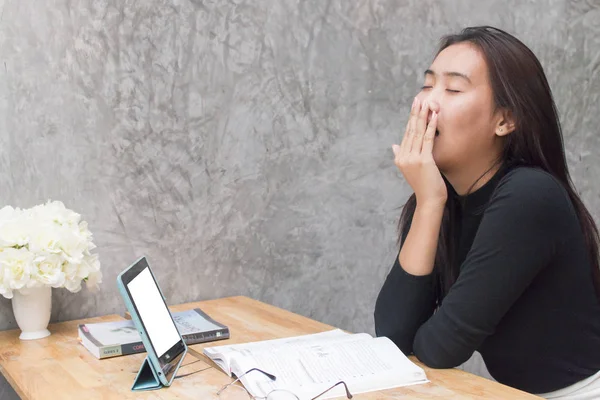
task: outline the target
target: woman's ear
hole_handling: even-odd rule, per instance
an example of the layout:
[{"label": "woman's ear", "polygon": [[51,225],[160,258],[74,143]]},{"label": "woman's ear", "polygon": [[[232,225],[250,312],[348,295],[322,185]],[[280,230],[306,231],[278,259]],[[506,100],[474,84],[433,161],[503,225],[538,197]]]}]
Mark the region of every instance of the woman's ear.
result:
[{"label": "woman's ear", "polygon": [[502,137],[507,135],[511,133],[515,130],[515,122],[512,113],[508,110],[502,110],[500,116],[500,117],[496,125],[495,134]]}]

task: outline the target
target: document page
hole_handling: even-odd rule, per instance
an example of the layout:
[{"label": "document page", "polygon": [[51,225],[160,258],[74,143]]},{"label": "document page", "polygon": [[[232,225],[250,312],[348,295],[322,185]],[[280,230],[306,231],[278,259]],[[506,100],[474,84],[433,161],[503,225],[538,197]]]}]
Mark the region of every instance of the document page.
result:
[{"label": "document page", "polygon": [[[290,390],[301,398],[313,397],[340,381],[344,381],[353,394],[427,382],[424,371],[412,362],[387,338],[374,338],[350,334],[349,338],[323,343],[314,343],[289,350],[282,348],[269,352],[246,353],[243,357],[236,357],[233,363],[234,373],[238,375],[256,367],[275,375],[277,379],[273,382],[258,372],[251,372],[241,381],[254,396],[266,396],[268,392],[276,388]],[[341,384],[322,398],[328,398],[344,395],[344,389]]]},{"label": "document page", "polygon": [[[313,334],[304,335],[285,338],[246,343],[231,345],[218,346],[208,347],[204,349],[204,354],[213,360],[218,359],[222,359],[223,363],[217,363],[223,370],[231,376],[231,359],[236,355],[246,355],[251,356],[256,353],[261,352],[271,352],[283,348],[292,349],[312,343],[324,343],[337,340],[341,338],[353,336],[339,329],[335,329],[329,331]],[[372,337],[367,334],[359,334],[370,338]]]}]

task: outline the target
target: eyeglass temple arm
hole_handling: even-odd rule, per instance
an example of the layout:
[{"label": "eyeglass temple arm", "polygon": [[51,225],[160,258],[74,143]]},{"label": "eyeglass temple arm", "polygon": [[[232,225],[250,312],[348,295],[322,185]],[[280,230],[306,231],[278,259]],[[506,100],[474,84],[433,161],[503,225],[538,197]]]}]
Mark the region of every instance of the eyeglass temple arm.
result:
[{"label": "eyeglass temple arm", "polygon": [[230,386],[234,384],[241,379],[238,377],[233,381],[225,385],[219,389],[220,390],[216,392],[217,396],[226,389]]},{"label": "eyeglass temple arm", "polygon": [[262,373],[272,380],[276,380],[275,376],[262,370],[258,368],[252,368],[244,373],[238,377],[233,381],[222,387],[217,393],[217,395],[218,395],[225,390],[225,389],[239,381],[241,378],[247,374],[252,371],[258,371]]},{"label": "eyeglass temple arm", "polygon": [[341,384],[343,384],[346,392],[347,399],[352,399],[353,397],[344,381],[340,381],[335,384],[321,393],[311,399],[312,400],[314,400],[318,398],[324,394],[331,390],[337,386]]}]

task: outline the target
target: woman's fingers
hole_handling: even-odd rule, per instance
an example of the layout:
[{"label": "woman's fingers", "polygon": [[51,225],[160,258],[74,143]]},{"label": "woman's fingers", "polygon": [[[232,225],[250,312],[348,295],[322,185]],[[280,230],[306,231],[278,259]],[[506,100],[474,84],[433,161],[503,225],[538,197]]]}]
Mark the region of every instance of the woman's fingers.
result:
[{"label": "woman's fingers", "polygon": [[437,127],[438,114],[434,110],[431,120],[428,125],[426,131],[424,135],[423,140],[421,151],[422,154],[432,154],[433,146],[435,138],[435,135]]},{"label": "woman's fingers", "polygon": [[413,141],[412,145],[411,152],[418,154],[420,153],[422,148],[423,140],[427,126],[427,121],[430,110],[429,106],[427,102],[423,102],[423,104],[420,110],[416,120],[416,130]]},{"label": "woman's fingers", "polygon": [[404,137],[400,146],[401,154],[406,154],[410,152],[416,128],[416,122],[420,109],[420,103],[419,99],[415,97],[411,110],[407,126]]},{"label": "woman's fingers", "polygon": [[401,160],[401,149],[399,145],[393,143],[392,148],[394,155],[394,160],[395,164],[399,167],[399,164]]}]

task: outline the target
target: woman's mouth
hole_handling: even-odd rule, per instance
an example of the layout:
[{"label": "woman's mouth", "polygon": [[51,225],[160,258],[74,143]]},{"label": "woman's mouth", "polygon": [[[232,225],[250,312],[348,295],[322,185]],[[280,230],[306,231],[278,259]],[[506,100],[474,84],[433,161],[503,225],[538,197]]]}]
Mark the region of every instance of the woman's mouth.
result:
[{"label": "woman's mouth", "polygon": [[436,129],[435,134],[436,137],[439,136],[440,133],[439,130]]}]

